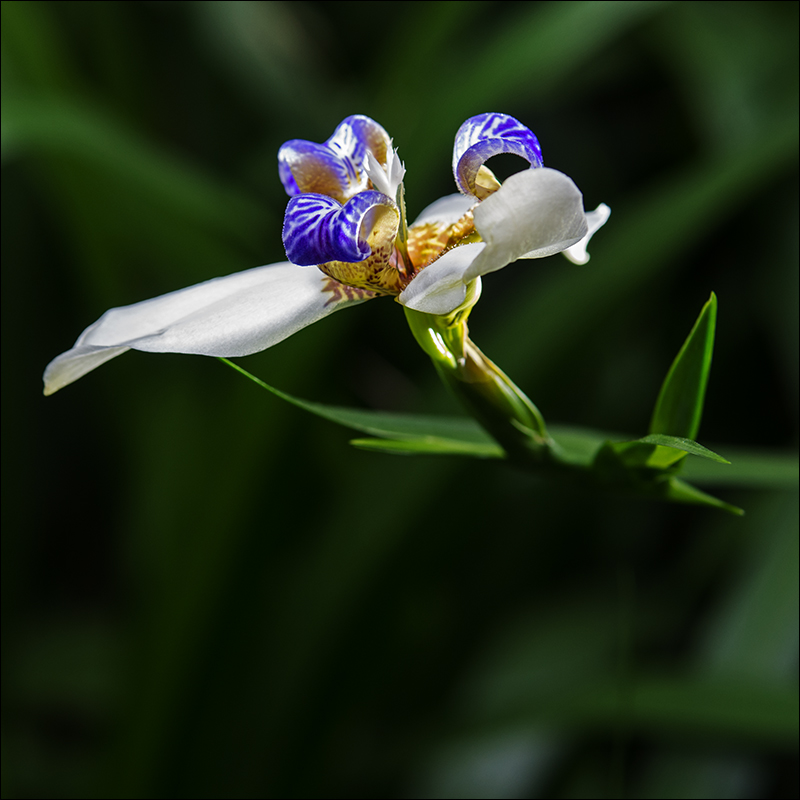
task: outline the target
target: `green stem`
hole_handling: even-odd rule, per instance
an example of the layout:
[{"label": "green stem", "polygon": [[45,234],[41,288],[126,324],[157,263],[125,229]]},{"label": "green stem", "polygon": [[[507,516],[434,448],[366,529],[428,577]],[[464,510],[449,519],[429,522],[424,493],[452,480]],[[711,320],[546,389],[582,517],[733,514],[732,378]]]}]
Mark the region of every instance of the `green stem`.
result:
[{"label": "green stem", "polygon": [[468,287],[465,302],[446,317],[405,309],[408,323],[417,341],[433,362],[442,380],[471,415],[502,447],[511,461],[523,468],[581,485],[593,485],[634,495],[643,495],[673,502],[697,504],[716,507],[739,514],[743,512],[677,479],[674,474],[676,466],[673,462],[653,466],[624,459],[623,454],[634,445],[656,446],[646,442],[622,443],[608,442],[597,451],[591,462],[571,456],[550,438],[542,414],[520,388],[476,347],[468,335],[467,318],[478,297],[479,291],[476,281]]},{"label": "green stem", "polygon": [[529,464],[541,465],[552,460],[554,453],[554,441],[549,437],[543,416],[532,402],[497,365],[485,356],[469,337],[466,319],[476,298],[468,296],[467,302],[446,317],[427,314],[406,308],[406,317],[416,340],[432,360],[441,378],[467,410],[506,451],[511,459]]},{"label": "green stem", "polygon": [[404,184],[401,182],[397,189],[396,200],[400,216],[398,231],[395,242],[396,249],[400,252],[402,259],[404,265],[410,265],[410,260],[408,252],[408,233],[406,209],[404,195]]}]

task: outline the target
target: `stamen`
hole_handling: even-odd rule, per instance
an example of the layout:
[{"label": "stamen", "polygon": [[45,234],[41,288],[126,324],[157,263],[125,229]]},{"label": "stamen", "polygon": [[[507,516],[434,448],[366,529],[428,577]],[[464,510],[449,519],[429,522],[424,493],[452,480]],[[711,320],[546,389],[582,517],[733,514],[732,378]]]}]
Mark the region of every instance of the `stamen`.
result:
[{"label": "stamen", "polygon": [[402,266],[401,272],[405,275],[407,271],[407,265],[411,264],[408,251],[408,234],[406,210],[404,196],[404,185],[401,181],[397,189],[396,196],[396,201],[400,214],[400,218],[397,235],[395,241],[395,248],[398,252]]}]

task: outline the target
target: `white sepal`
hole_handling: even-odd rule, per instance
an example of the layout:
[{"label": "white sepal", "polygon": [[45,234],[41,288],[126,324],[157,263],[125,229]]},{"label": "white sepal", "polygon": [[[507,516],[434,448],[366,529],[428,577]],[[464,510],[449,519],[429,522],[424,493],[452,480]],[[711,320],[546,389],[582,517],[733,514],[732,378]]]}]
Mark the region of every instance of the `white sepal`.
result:
[{"label": "white sepal", "polygon": [[487,246],[478,256],[464,275],[464,281],[468,282],[476,277],[502,268],[519,258],[541,258],[560,252],[577,243],[587,234],[588,226],[583,207],[582,194],[570,178],[558,171],[543,167],[523,171],[508,178],[500,189],[479,204],[474,211],[475,226]]},{"label": "white sepal", "polygon": [[590,256],[587,251],[589,241],[593,235],[599,228],[603,226],[610,216],[611,212],[610,207],[605,204],[602,204],[593,211],[586,213],[586,217],[588,226],[588,232],[579,242],[563,251],[564,256],[574,263],[580,265],[586,264],[589,260]]},{"label": "white sepal", "polygon": [[243,356],[264,350],[344,306],[360,302],[365,298],[352,291],[329,291],[336,283],[316,269],[304,268],[286,262],[252,269],[215,279],[132,305],[111,309],[82,333],[72,349],[60,355],[49,364],[44,374],[45,394],[51,394],[128,349],[228,357]]},{"label": "white sepal", "polygon": [[474,197],[458,193],[445,196],[438,199],[424,209],[414,222],[412,227],[429,223],[437,223],[445,225],[452,225],[464,216],[477,202]]},{"label": "white sepal", "polygon": [[487,245],[483,243],[473,243],[457,247],[447,252],[440,258],[421,271],[398,297],[400,303],[415,310],[436,315],[446,315],[458,308],[465,301],[467,288],[464,276],[475,259]]}]

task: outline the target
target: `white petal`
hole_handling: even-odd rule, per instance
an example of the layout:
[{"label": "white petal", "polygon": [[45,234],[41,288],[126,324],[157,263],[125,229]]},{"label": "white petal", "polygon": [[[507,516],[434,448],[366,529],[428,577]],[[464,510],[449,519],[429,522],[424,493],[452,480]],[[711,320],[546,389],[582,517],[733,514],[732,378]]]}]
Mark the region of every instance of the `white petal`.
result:
[{"label": "white petal", "polygon": [[316,268],[302,268],[287,262],[252,269],[215,279],[129,306],[111,309],[80,335],[73,348],[54,359],[45,370],[45,394],[51,394],[128,349],[216,356],[243,356],[264,350],[340,308],[364,300],[357,290],[337,291],[328,289],[334,283]]},{"label": "white petal", "polygon": [[107,347],[77,344],[71,350],[62,354],[48,364],[44,374],[44,395],[50,395],[98,367],[107,361],[127,351],[130,347]]},{"label": "white petal", "polygon": [[430,314],[443,315],[450,313],[463,303],[466,297],[466,282],[463,277],[472,263],[485,247],[485,243],[473,243],[454,248],[420,272],[399,296],[398,301],[407,307]]},{"label": "white petal", "polygon": [[450,225],[456,222],[471,208],[477,203],[476,198],[462,194],[454,194],[442,197],[426,207],[415,221],[412,226],[433,222],[442,223],[446,225]]},{"label": "white petal", "polygon": [[588,262],[590,257],[587,251],[587,247],[590,239],[597,230],[604,225],[610,216],[611,210],[606,204],[602,204],[593,211],[585,213],[589,229],[587,234],[577,243],[563,251],[563,254],[571,261],[576,264],[582,265]]},{"label": "white petal", "polygon": [[578,242],[586,235],[588,227],[583,208],[582,195],[571,179],[562,173],[548,168],[527,169],[508,178],[499,190],[478,205],[474,211],[475,226],[487,246],[465,273],[464,280],[468,282],[476,277],[501,268],[521,257],[540,258],[562,251]]}]

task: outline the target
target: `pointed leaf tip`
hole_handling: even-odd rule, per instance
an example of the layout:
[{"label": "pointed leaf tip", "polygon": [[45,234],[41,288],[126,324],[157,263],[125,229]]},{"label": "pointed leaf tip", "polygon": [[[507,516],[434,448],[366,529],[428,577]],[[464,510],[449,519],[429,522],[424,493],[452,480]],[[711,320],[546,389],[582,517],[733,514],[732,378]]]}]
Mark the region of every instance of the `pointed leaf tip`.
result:
[{"label": "pointed leaf tip", "polygon": [[696,505],[702,505],[720,509],[738,516],[744,516],[745,510],[725,502],[698,489],[694,486],[673,476],[661,486],[664,498],[672,502]]},{"label": "pointed leaf tip", "polygon": [[658,447],[669,448],[705,458],[715,462],[729,465],[731,462],[695,441],[686,438],[670,436],[662,434],[651,434],[637,441],[657,445]]},{"label": "pointed leaf tip", "polygon": [[661,388],[654,410],[649,430],[649,434],[661,434],[695,440],[700,426],[705,395],[712,359],[716,322],[717,296],[712,292],[690,333],[672,364]]}]

